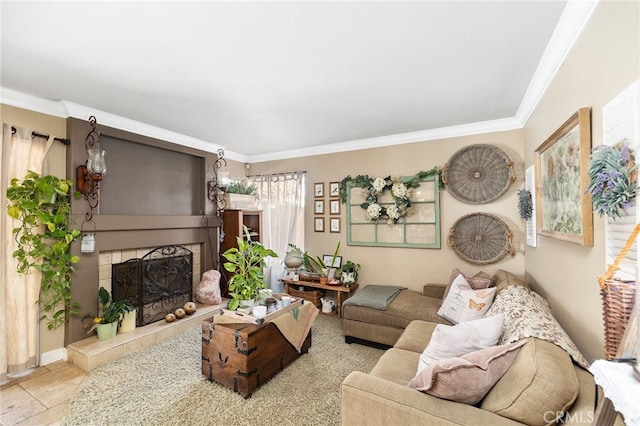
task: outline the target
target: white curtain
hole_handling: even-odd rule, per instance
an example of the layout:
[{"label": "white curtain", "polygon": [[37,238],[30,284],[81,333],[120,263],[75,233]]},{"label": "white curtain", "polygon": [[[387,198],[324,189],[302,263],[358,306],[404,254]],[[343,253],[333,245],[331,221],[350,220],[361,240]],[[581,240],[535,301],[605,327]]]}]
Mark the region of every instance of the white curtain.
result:
[{"label": "white curtain", "polygon": [[7,215],[7,205],[6,190],[13,178],[23,179],[28,170],[41,174],[45,157],[54,140],[51,136],[48,141],[42,138],[31,138],[31,130],[16,128],[13,134],[11,125],[3,124],[3,130],[0,146],[2,157],[0,164],[1,201],[0,230],[3,239],[0,250],[0,257],[4,266],[0,271],[0,384],[6,382],[9,375],[17,375],[39,364],[38,341],[39,320],[37,300],[39,296],[41,274],[35,271],[28,275],[17,273],[17,263],[12,254],[16,248],[16,243],[12,233],[18,222]]},{"label": "white curtain", "polygon": [[276,292],[282,292],[282,284],[277,280],[284,275],[284,266],[283,261],[290,242],[300,247],[304,246],[304,172],[288,173],[254,176],[250,179],[258,186],[258,194],[260,201],[260,207],[263,211],[263,235],[262,242],[264,246],[275,251],[279,257],[267,259],[267,269],[265,275],[268,285]]}]

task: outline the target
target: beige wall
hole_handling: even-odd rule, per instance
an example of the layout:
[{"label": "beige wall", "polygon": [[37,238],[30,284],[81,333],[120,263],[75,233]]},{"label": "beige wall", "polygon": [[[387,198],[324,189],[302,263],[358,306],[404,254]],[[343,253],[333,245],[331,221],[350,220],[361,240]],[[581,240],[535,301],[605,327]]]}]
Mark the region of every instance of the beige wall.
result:
[{"label": "beige wall", "polygon": [[[447,282],[453,268],[457,267],[469,274],[482,270],[493,274],[498,268],[512,271],[521,277],[524,273],[523,221],[519,218],[517,206],[517,191],[522,185],[523,179],[522,156],[523,131],[504,132],[416,143],[371,149],[251,164],[251,173],[256,174],[306,170],[305,250],[314,255],[332,254],[338,241],[341,241],[341,254],[344,260],[351,260],[361,265],[360,282],[364,284],[394,284],[420,290],[426,282]],[[441,194],[441,249],[393,248],[348,246],[346,239],[346,221],[344,208],[341,208],[341,233],[315,233],[313,225],[313,182],[324,182],[326,192],[329,182],[340,181],[348,175],[368,174],[375,177],[393,175],[413,175],[420,171],[443,166],[456,151],[470,144],[491,144],[501,148],[516,165],[517,180],[499,200],[490,204],[472,205],[460,202],[445,191]],[[514,234],[514,243],[517,253],[515,257],[508,256],[497,263],[483,266],[469,264],[459,258],[446,242],[449,229],[460,216],[473,212],[481,212],[494,214],[506,222]],[[330,214],[324,213],[326,223]]]},{"label": "beige wall", "polygon": [[[1,122],[18,127],[30,129],[39,133],[53,135],[60,138],[66,138],[66,119],[42,114],[28,110],[0,104],[0,110]],[[65,166],[66,162],[65,158],[66,146],[60,143],[54,143],[51,148],[47,157],[45,167],[44,173],[53,175],[64,178],[65,176]],[[40,353],[45,353],[64,346],[64,326],[54,330],[47,330],[46,321],[40,322]]]},{"label": "beige wall", "polygon": [[[535,149],[551,135],[553,131],[581,107],[592,107],[592,145],[602,144],[602,107],[616,95],[639,77],[639,4],[635,2],[615,2],[605,1],[598,6],[590,22],[572,50],[525,127],[524,142],[525,162],[527,166],[533,163]],[[528,280],[532,281],[535,288],[548,299],[557,318],[589,360],[603,358],[603,329],[597,279],[605,270],[604,237],[603,220],[594,214],[594,247],[584,247],[546,237],[539,237],[537,248],[527,248],[525,263]]]}]

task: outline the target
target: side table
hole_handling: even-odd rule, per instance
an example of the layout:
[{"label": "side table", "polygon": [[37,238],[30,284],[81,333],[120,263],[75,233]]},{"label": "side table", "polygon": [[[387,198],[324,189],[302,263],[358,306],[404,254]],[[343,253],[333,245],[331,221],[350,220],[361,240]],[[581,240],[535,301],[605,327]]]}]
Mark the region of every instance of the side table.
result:
[{"label": "side table", "polygon": [[350,297],[353,292],[358,288],[358,284],[354,283],[351,287],[346,287],[341,285],[335,286],[336,285],[321,284],[315,281],[304,281],[300,280],[296,281],[284,278],[279,280],[285,284],[285,292],[290,293],[289,289],[292,287],[302,286],[325,290],[333,291],[337,292],[337,302],[336,300],[338,318],[342,318],[342,311],[341,307],[343,302]]}]

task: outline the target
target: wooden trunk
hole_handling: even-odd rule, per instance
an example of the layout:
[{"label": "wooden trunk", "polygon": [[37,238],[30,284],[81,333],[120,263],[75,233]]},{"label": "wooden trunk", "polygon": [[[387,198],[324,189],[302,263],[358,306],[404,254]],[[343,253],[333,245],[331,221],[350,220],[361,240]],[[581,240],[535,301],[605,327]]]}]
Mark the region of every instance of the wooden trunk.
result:
[{"label": "wooden trunk", "polygon": [[269,322],[259,325],[248,323],[225,323],[213,324],[213,317],[202,322],[202,373],[210,380],[224,385],[247,398],[261,385],[276,375],[295,360],[302,354],[307,353],[311,345],[311,330],[307,336],[300,353],[290,344],[273,323]]}]

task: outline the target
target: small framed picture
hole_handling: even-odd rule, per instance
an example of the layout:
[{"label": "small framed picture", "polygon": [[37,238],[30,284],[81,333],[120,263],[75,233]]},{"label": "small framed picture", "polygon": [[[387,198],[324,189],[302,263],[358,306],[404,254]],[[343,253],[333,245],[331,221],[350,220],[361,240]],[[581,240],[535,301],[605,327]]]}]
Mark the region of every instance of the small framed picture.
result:
[{"label": "small framed picture", "polygon": [[323,255],[323,262],[327,267],[334,268],[340,268],[341,266],[342,260],[342,256],[336,256],[331,266],[331,262],[334,256],[330,255],[325,255],[327,254]]},{"label": "small framed picture", "polygon": [[314,203],[314,213],[317,214],[324,214],[324,200],[315,200]]},{"label": "small framed picture", "polygon": [[339,195],[339,182],[330,182],[329,187],[329,196],[332,197],[338,197]]},{"label": "small framed picture", "polygon": [[318,182],[314,183],[314,197],[324,197],[324,183],[322,182]]},{"label": "small framed picture", "polygon": [[330,218],[330,232],[335,233],[340,233],[340,218]]},{"label": "small framed picture", "polygon": [[324,232],[324,218],[322,217],[315,217],[314,220],[314,231],[317,232]]},{"label": "small framed picture", "polygon": [[340,203],[338,199],[332,200],[334,199],[330,200],[330,214],[333,215],[339,215],[340,213]]}]

